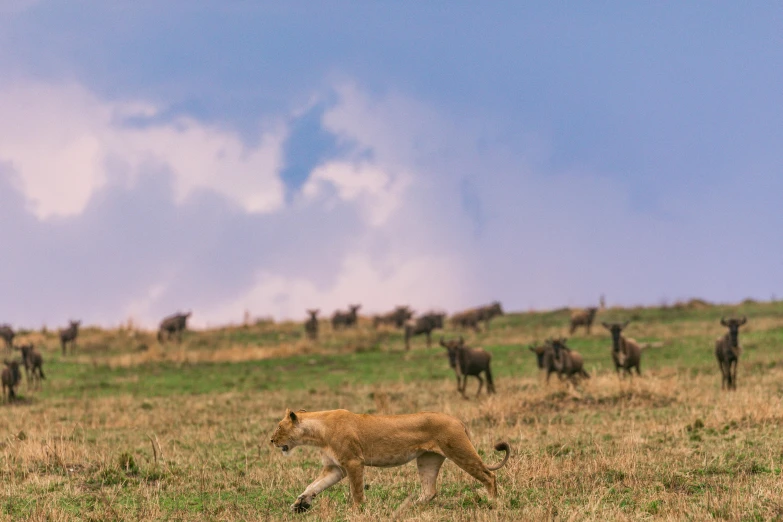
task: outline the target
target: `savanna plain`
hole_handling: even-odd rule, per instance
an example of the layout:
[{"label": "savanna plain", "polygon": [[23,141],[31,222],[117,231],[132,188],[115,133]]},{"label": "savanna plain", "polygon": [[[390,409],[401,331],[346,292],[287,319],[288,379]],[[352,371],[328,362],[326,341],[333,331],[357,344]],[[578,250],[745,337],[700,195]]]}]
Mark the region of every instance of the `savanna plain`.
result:
[{"label": "savanna plain", "polygon": [[[575,385],[555,378],[546,386],[528,344],[568,333],[569,311],[510,313],[494,319],[488,332],[437,331],[431,349],[417,336],[407,352],[400,331],[373,328],[365,318],[355,330],[333,332],[324,320],[318,342],[306,340],[301,323],[259,323],[186,332],[181,343],[158,344],[153,333],[128,326],[112,330],[83,327],[74,354],[61,355],[56,334],[40,331],[20,332],[20,339],[33,341],[44,357],[45,380],[39,389],[20,384],[18,401],[0,405],[0,518],[7,520],[387,520],[783,520],[783,302],[745,302],[725,307],[695,301],[668,306],[601,310],[590,335],[580,329],[567,343],[582,354],[591,377]],[[287,408],[313,410],[345,408],[358,413],[408,413],[427,410],[449,413],[463,420],[484,462],[497,463],[502,456],[491,449],[496,441],[509,441],[513,454],[507,465],[496,472],[500,496],[492,501],[478,482],[447,460],[438,482],[438,496],[430,503],[418,504],[419,483],[415,463],[390,469],[366,468],[366,501],[361,509],[352,508],[345,479],[317,497],[306,514],[291,514],[288,507],[321,470],[320,455],[315,448],[298,448],[287,458],[269,444],[269,437]],[[475,397],[476,379],[468,380],[468,401],[457,393],[455,376],[437,339],[442,334],[447,338],[464,335],[468,344],[491,351],[496,395]],[[722,315],[746,315],[736,392],[723,391],[714,352],[715,339],[727,331],[719,323]],[[611,340],[600,321],[633,319],[624,333],[644,344],[641,377],[618,379],[610,358]]]}]

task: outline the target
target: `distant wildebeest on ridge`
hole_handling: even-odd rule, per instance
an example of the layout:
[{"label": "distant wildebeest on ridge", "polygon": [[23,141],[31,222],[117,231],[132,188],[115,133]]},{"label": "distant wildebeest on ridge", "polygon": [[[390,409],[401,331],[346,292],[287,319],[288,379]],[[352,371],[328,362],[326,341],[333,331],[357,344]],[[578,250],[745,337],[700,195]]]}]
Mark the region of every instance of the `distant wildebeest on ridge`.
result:
[{"label": "distant wildebeest on ridge", "polygon": [[340,328],[346,328],[356,326],[358,319],[358,311],[361,307],[360,303],[355,305],[349,305],[349,309],[346,313],[337,309],[332,316],[331,321],[333,330],[336,330]]},{"label": "distant wildebeest on ridge", "polygon": [[742,350],[738,342],[739,328],[747,323],[747,318],[743,316],[741,319],[731,318],[727,320],[725,318],[721,318],[720,324],[729,330],[726,334],[718,338],[715,343],[715,353],[722,375],[722,389],[736,390],[736,376],[738,360]]},{"label": "distant wildebeest on ridge", "polygon": [[4,341],[7,349],[13,349],[13,340],[16,334],[11,326],[7,324],[2,324],[4,325],[0,325],[0,336]]},{"label": "distant wildebeest on ridge", "polygon": [[589,378],[589,374],[584,369],[584,361],[582,356],[577,352],[567,347],[565,338],[549,339],[542,345],[533,345],[528,348],[536,355],[538,368],[546,371],[546,382],[548,385],[551,373],[557,373],[560,380],[567,378],[576,383],[578,377]]},{"label": "distant wildebeest on ridge", "polygon": [[637,375],[641,375],[640,369],[641,347],[634,339],[625,337],[621,333],[627,326],[630,321],[626,321],[623,323],[610,323],[602,322],[602,325],[611,333],[613,345],[612,346],[612,357],[618,376],[622,368],[628,375],[632,375],[631,370],[635,367]]},{"label": "distant wildebeest on ridge", "polygon": [[455,328],[473,328],[476,332],[480,331],[479,323],[483,321],[485,326],[485,330],[488,331],[490,322],[493,318],[504,314],[501,304],[497,301],[489,305],[471,309],[456,313],[451,318],[451,322]]},{"label": "distant wildebeest on ridge", "polygon": [[16,399],[15,389],[21,379],[21,373],[19,369],[19,361],[15,360],[6,360],[4,361],[5,367],[0,374],[0,380],[2,381],[3,393],[3,397],[9,401]]},{"label": "distant wildebeest on ridge", "polygon": [[306,321],[304,326],[307,337],[312,340],[317,340],[319,324],[317,316],[320,311],[319,309],[312,310],[308,309],[307,312],[309,315],[309,319]]},{"label": "distant wildebeest on ridge", "polygon": [[168,316],[162,320],[159,326],[157,337],[158,341],[161,343],[174,337],[181,343],[184,331],[187,329],[187,321],[193,312],[189,311],[186,313],[178,313]]},{"label": "distant wildebeest on ridge", "polygon": [[406,322],[404,331],[405,335],[405,344],[406,350],[410,350],[410,339],[415,336],[423,334],[426,335],[427,347],[431,347],[431,334],[433,330],[443,328],[445,314],[437,312],[430,312],[415,319],[411,319]]},{"label": "distant wildebeest on ridge", "polygon": [[373,316],[373,325],[376,329],[381,325],[391,325],[397,328],[402,328],[408,320],[413,317],[413,311],[407,306],[397,306],[393,311],[380,315]]},{"label": "distant wildebeest on ridge", "polygon": [[75,321],[71,320],[69,325],[67,328],[59,330],[59,334],[63,356],[64,354],[65,356],[67,344],[70,343],[71,347],[71,354],[74,351],[81,321]]},{"label": "distant wildebeest on ridge", "polygon": [[28,384],[28,386],[37,384],[40,385],[45,376],[42,369],[43,363],[43,357],[34,347],[33,343],[29,343],[19,347],[22,355],[22,362],[24,366]]},{"label": "distant wildebeest on ridge", "polygon": [[466,346],[462,337],[446,341],[441,336],[440,343],[442,347],[446,348],[450,367],[455,371],[458,387],[458,391],[467,399],[466,392],[467,376],[475,376],[479,381],[479,386],[477,391],[476,398],[480,395],[484,382],[480,374],[485,373],[487,384],[487,393],[491,394],[495,393],[495,389],[490,367],[491,358],[491,354],[482,348],[471,348]]},{"label": "distant wildebeest on ridge", "polygon": [[576,330],[579,326],[584,326],[588,335],[590,334],[592,325],[598,309],[594,307],[590,307],[584,310],[579,310],[572,312],[570,319],[570,327],[569,334],[573,335]]}]

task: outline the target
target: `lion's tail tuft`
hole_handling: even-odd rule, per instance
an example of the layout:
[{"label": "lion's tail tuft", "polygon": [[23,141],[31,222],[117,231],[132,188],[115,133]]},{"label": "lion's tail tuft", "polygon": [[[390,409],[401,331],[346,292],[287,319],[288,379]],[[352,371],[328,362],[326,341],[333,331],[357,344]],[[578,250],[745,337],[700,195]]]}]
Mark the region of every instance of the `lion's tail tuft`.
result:
[{"label": "lion's tail tuft", "polygon": [[493,466],[487,466],[488,469],[492,471],[499,469],[505,465],[509,458],[511,452],[509,444],[504,441],[503,442],[499,442],[495,444],[494,449],[497,451],[504,451],[505,455],[503,459],[500,463]]}]

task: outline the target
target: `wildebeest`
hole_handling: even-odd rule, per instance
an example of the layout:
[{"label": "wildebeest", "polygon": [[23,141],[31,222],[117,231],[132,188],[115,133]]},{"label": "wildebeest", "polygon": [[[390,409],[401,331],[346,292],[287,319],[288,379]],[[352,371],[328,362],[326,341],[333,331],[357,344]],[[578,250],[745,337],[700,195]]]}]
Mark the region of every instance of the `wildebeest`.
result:
[{"label": "wildebeest", "polygon": [[4,325],[0,325],[0,337],[5,341],[6,347],[9,350],[13,348],[13,340],[15,336],[15,332],[11,326],[7,324],[2,324]]},{"label": "wildebeest", "polygon": [[579,326],[584,326],[588,335],[590,334],[592,324],[595,318],[598,309],[594,307],[591,307],[584,310],[579,310],[572,312],[570,319],[570,329],[569,334],[572,335]]},{"label": "wildebeest", "polygon": [[335,311],[331,319],[332,327],[335,330],[342,327],[343,328],[352,327],[356,325],[358,320],[358,311],[361,307],[361,305],[349,305],[349,311],[345,312],[339,310]]},{"label": "wildebeest", "polygon": [[565,338],[558,339],[549,339],[541,346],[532,345],[528,348],[536,355],[538,368],[546,371],[546,381],[548,385],[551,373],[557,373],[560,379],[567,378],[571,379],[576,382],[577,377],[589,378],[589,374],[583,368],[584,363],[583,358],[579,353],[567,347]]},{"label": "wildebeest", "polygon": [[6,359],[4,362],[5,366],[0,375],[0,380],[2,381],[3,393],[3,397],[9,401],[16,399],[15,389],[21,379],[21,373],[19,369],[19,361]]},{"label": "wildebeest", "polygon": [[304,326],[307,337],[313,340],[317,340],[318,334],[319,323],[318,322],[317,315],[320,310],[317,309],[313,310],[306,310],[310,317],[306,322]]},{"label": "wildebeest", "polygon": [[413,311],[407,306],[397,306],[393,311],[380,315],[373,316],[373,325],[376,329],[381,325],[391,325],[397,328],[402,328],[408,320],[413,317]]},{"label": "wildebeest", "polygon": [[490,367],[491,357],[490,353],[481,348],[471,348],[465,345],[462,337],[456,340],[452,339],[447,342],[441,336],[440,343],[447,351],[450,366],[455,372],[458,386],[458,390],[464,398],[468,398],[465,393],[468,376],[475,376],[479,381],[479,386],[476,396],[478,397],[482,389],[484,382],[480,374],[485,373],[487,384],[487,394],[495,394],[495,390]]},{"label": "wildebeest", "polygon": [[492,318],[503,314],[502,305],[496,301],[489,305],[467,310],[454,314],[451,318],[451,322],[455,328],[472,328],[476,331],[480,331],[479,323],[483,321],[485,325],[485,330],[489,331],[489,324]]},{"label": "wildebeest", "polygon": [[78,335],[78,332],[81,321],[75,321],[71,320],[68,328],[59,330],[59,333],[63,355],[67,354],[66,353],[66,347],[69,342],[71,345],[71,353],[73,353]]},{"label": "wildebeest", "polygon": [[431,334],[433,330],[443,328],[445,313],[430,312],[415,319],[408,320],[405,325],[405,342],[406,350],[410,350],[410,338],[417,335],[425,334],[428,348],[431,346]]},{"label": "wildebeest", "polygon": [[716,340],[715,345],[715,354],[719,364],[722,374],[722,389],[736,390],[736,374],[739,357],[741,353],[741,348],[738,341],[739,328],[747,322],[747,318],[743,316],[742,319],[731,318],[728,320],[721,318],[721,324],[729,330],[726,334]]},{"label": "wildebeest", "polygon": [[171,337],[176,336],[177,340],[181,342],[184,331],[187,329],[187,321],[193,312],[189,311],[186,313],[178,313],[168,316],[162,320],[159,326],[157,337],[158,341],[161,343],[165,340],[169,340]]},{"label": "wildebeest", "polygon": [[46,379],[42,369],[43,361],[42,355],[35,349],[33,344],[29,343],[21,346],[19,348],[22,354],[22,362],[25,368],[25,372],[27,377],[28,386],[37,382],[40,386],[41,379]]},{"label": "wildebeest", "polygon": [[635,366],[637,375],[641,375],[640,369],[641,347],[634,339],[625,337],[621,335],[622,330],[626,328],[630,321],[622,323],[610,323],[602,322],[602,325],[611,333],[613,342],[612,353],[612,357],[616,370],[619,376],[621,368],[631,376],[631,371]]}]

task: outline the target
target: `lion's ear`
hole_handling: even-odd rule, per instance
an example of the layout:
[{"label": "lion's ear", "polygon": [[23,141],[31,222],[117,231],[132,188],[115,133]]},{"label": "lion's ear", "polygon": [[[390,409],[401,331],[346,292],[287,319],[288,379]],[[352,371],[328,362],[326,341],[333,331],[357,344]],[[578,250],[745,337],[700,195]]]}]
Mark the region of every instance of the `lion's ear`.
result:
[{"label": "lion's ear", "polygon": [[298,421],[299,420],[295,412],[289,410],[288,416],[292,423],[296,424]]}]

